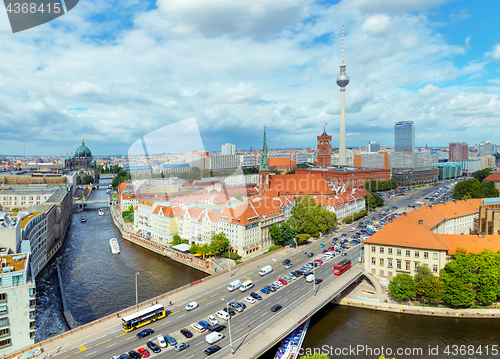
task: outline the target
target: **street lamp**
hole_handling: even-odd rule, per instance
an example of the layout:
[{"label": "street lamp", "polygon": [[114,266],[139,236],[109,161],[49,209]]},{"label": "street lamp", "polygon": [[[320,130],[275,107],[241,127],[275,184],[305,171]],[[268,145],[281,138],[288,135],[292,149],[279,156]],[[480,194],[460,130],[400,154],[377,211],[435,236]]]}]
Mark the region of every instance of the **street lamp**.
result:
[{"label": "street lamp", "polygon": [[138,302],[138,290],[137,275],[140,273],[136,271],[135,274],[135,283],[136,299],[136,307],[137,311],[139,311]]},{"label": "street lamp", "polygon": [[314,278],[313,282],[313,286],[314,296],[316,293],[316,280],[315,271],[316,263],[317,262],[313,261],[313,274]]},{"label": "street lamp", "polygon": [[425,310],[425,290],[423,290],[423,296],[424,302],[423,307]]},{"label": "street lamp", "polygon": [[231,317],[229,313],[228,302],[228,301],[223,298],[221,299],[226,302],[226,308],[228,316],[228,325],[229,337],[231,350],[231,354],[234,355],[234,351],[231,334],[230,323],[230,319]]},{"label": "street lamp", "polygon": [[229,276],[231,279],[231,266],[230,251],[230,246],[228,249],[228,258],[229,272]]}]

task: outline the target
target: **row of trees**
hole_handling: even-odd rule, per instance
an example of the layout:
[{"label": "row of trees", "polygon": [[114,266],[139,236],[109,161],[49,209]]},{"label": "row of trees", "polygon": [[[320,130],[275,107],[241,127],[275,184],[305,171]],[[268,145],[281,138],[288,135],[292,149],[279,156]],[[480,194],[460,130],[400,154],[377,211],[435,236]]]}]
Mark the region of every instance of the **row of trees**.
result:
[{"label": "row of trees", "polygon": [[370,192],[382,191],[386,191],[394,189],[398,187],[398,186],[397,182],[393,179],[392,179],[388,181],[382,181],[376,180],[372,178],[364,184],[364,189]]},{"label": "row of trees", "polygon": [[369,208],[373,208],[380,207],[384,205],[384,200],[381,196],[374,192],[369,192],[372,194],[370,195],[365,195],[365,200]]},{"label": "row of trees", "polygon": [[484,198],[492,198],[500,196],[499,191],[495,187],[494,181],[480,181],[474,178],[458,182],[455,186],[453,194],[453,197],[463,200],[463,199]]},{"label": "row of trees", "polygon": [[491,174],[491,168],[484,168],[486,169],[479,170],[472,173],[472,177],[477,180],[481,182]]},{"label": "row of trees", "polygon": [[[215,235],[211,238],[210,243],[199,244],[193,243],[189,250],[191,254],[202,254],[204,257],[208,255],[219,255],[223,256],[229,249],[230,245],[229,240],[223,232]],[[186,244],[190,241],[182,239],[177,233],[173,237],[172,245]]]},{"label": "row of trees", "polygon": [[117,189],[120,183],[124,182],[131,179],[131,175],[123,169],[120,169],[116,174],[111,183],[114,190],[118,190]]},{"label": "row of trees", "polygon": [[446,264],[440,273],[439,278],[435,277],[427,267],[420,267],[419,272],[414,278],[407,274],[399,274],[389,283],[389,291],[392,297],[398,300],[404,300],[417,297],[421,298],[425,295],[426,299],[437,303],[441,301],[455,307],[469,307],[476,304],[485,305],[500,299],[500,254],[485,249],[482,253],[472,253],[468,254],[462,249],[454,255],[454,260]]},{"label": "row of trees", "polygon": [[90,184],[94,182],[94,177],[90,175],[85,175],[83,178],[79,176],[76,177],[76,184],[78,185],[83,184],[81,185],[86,185]]}]

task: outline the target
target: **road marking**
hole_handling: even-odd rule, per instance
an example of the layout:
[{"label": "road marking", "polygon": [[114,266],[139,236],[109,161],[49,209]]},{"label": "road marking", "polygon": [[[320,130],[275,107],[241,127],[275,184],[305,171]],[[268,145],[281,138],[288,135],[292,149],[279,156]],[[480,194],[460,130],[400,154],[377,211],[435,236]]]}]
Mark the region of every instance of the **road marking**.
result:
[{"label": "road marking", "polygon": [[85,345],[81,344],[83,345],[79,345],[78,348],[80,349],[79,352],[74,353],[77,354],[86,350],[90,349],[91,348],[86,348]]},{"label": "road marking", "polygon": [[260,275],[255,275],[254,278],[259,276]]},{"label": "road marking", "polygon": [[123,333],[117,336],[114,337],[116,338],[121,337],[122,336],[126,334],[127,333]]},{"label": "road marking", "polygon": [[247,276],[244,276],[245,279],[250,280],[251,280],[251,278]]},{"label": "road marking", "polygon": [[118,343],[114,343],[112,344],[107,346],[106,348],[109,348],[117,344]]},{"label": "road marking", "polygon": [[94,351],[94,352],[87,354],[86,356],[92,355],[96,353],[98,351]]},{"label": "road marking", "polygon": [[[126,339],[124,340],[129,340],[135,338],[132,336]],[[142,338],[141,337],[141,339],[142,339]]]},{"label": "road marking", "polygon": [[187,314],[183,314],[178,317],[180,318],[186,315]]},{"label": "road marking", "polygon": [[220,293],[221,292],[217,293],[211,296],[212,297],[216,296],[220,294]]},{"label": "road marking", "polygon": [[206,298],[200,301],[198,302],[200,303],[208,299]]},{"label": "road marking", "polygon": [[226,289],[224,290],[222,291],[225,292],[228,290]]},{"label": "road marking", "polygon": [[266,313],[263,313],[261,316],[261,317],[266,315]]},{"label": "road marking", "polygon": [[101,344],[105,343],[111,340],[112,339],[108,339],[108,340],[102,342],[95,345],[97,346]]},{"label": "road marking", "polygon": [[243,329],[244,328],[240,328],[236,330],[234,331],[237,332]]},{"label": "road marking", "polygon": [[70,355],[66,356],[61,359],[65,359],[70,357]]}]

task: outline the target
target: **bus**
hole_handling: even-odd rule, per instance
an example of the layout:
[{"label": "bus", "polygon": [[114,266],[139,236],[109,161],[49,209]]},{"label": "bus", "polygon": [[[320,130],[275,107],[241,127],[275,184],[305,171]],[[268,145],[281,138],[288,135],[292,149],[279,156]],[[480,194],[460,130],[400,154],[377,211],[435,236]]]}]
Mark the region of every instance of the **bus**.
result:
[{"label": "bus", "polygon": [[340,276],[342,274],[351,268],[351,261],[349,260],[344,260],[339,263],[335,265],[334,264],[333,273]]},{"label": "bus", "polygon": [[129,332],[135,329],[165,317],[166,313],[164,306],[161,304],[154,304],[152,306],[133,314],[126,317],[122,318],[122,327],[125,332]]}]

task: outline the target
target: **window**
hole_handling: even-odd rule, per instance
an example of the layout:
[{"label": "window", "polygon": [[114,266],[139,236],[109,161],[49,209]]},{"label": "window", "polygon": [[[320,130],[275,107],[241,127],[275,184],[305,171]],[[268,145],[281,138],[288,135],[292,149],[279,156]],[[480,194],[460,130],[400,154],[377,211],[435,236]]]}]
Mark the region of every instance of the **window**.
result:
[{"label": "window", "polygon": [[381,276],[384,276],[384,271],[383,270],[379,270],[381,271],[379,272]]},{"label": "window", "polygon": [[[0,293],[0,301],[6,301],[6,293]],[[1,281],[1,277],[0,279]]]},{"label": "window", "polygon": [[29,290],[29,294],[30,296],[34,296],[35,294],[35,288],[30,288]]},{"label": "window", "polygon": [[401,249],[397,249],[397,255],[401,255]]},{"label": "window", "polygon": [[433,259],[436,260],[438,259],[438,253],[433,253]]},{"label": "window", "polygon": [[372,265],[376,265],[376,258],[374,257],[372,257]]},{"label": "window", "polygon": [[397,261],[397,269],[400,270],[401,268],[401,261]]},{"label": "window", "polygon": [[371,270],[372,274],[376,274],[376,270],[374,269]]},{"label": "window", "polygon": [[36,333],[37,332],[30,332],[30,339],[35,339]]},{"label": "window", "polygon": [[8,313],[7,312],[7,306],[5,305],[1,306],[0,307],[0,315]]},{"label": "window", "polygon": [[36,312],[34,311],[30,311],[29,318],[31,319],[35,319],[36,315]]},{"label": "window", "polygon": [[1,318],[0,321],[0,326],[7,325],[9,325],[9,318],[7,317],[3,318]]},{"label": "window", "polygon": [[417,261],[415,264],[415,269],[414,269],[417,273],[419,270],[419,264]]},{"label": "window", "polygon": [[438,266],[437,265],[433,265],[433,272],[436,273],[437,273],[438,269]]},{"label": "window", "polygon": [[410,271],[410,265],[411,263],[410,262],[406,262],[406,270],[409,271]]},{"label": "window", "polygon": [[419,258],[419,251],[415,251],[415,258]]},{"label": "window", "polygon": [[388,254],[392,254],[392,248],[388,248]]},{"label": "window", "polygon": [[12,276],[12,281],[13,285],[17,285],[22,284],[22,275],[14,275],[16,276]]},{"label": "window", "polygon": [[382,258],[381,257],[379,262],[381,263],[378,265],[383,266],[384,266],[384,259]]},{"label": "window", "polygon": [[383,254],[384,252],[384,247],[380,247],[380,253]]},{"label": "window", "polygon": [[406,250],[406,256],[409,257],[410,257],[410,250]]},{"label": "window", "polygon": [[392,259],[388,259],[388,267],[391,268],[392,268]]},{"label": "window", "polygon": [[427,258],[425,259],[429,258],[428,252],[424,252],[424,258]]},{"label": "window", "polygon": [[1,329],[0,332],[0,336],[10,335],[9,334],[9,328],[4,328],[6,329]]},{"label": "window", "polygon": [[376,252],[376,247],[374,246],[372,246],[372,251],[373,253]]},{"label": "window", "polygon": [[36,327],[36,323],[35,325],[36,322],[35,321],[31,321],[30,324],[30,329],[35,329]]},{"label": "window", "polygon": [[390,277],[392,277],[392,273],[390,270],[388,273],[389,278]]},{"label": "window", "polygon": [[29,303],[30,307],[32,307],[36,305],[36,300],[34,299],[30,300]]},{"label": "window", "polygon": [[0,340],[0,348],[3,347],[5,347],[11,345],[11,340],[9,337],[8,339],[2,340]]}]

